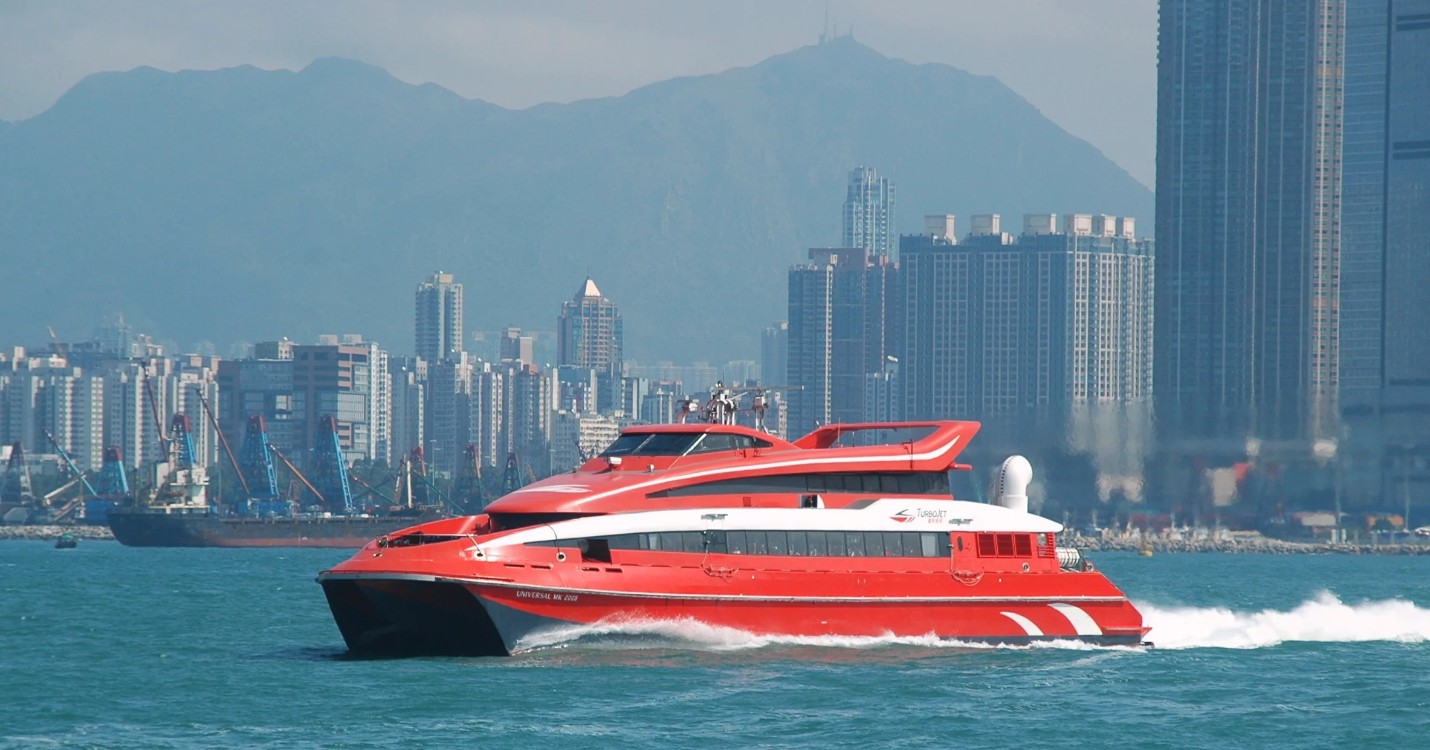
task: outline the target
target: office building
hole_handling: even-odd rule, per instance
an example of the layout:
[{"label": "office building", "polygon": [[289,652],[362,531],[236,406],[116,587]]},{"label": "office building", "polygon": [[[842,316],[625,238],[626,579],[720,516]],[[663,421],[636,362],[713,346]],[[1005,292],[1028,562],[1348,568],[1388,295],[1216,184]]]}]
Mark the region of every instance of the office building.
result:
[{"label": "office building", "polygon": [[292,458],[307,467],[313,466],[308,456],[320,433],[323,416],[331,416],[335,419],[339,445],[346,462],[374,458],[373,402],[384,394],[373,392],[375,380],[386,380],[386,372],[373,372],[385,368],[385,358],[374,364],[374,347],[361,343],[335,344],[295,345],[293,349],[293,439],[302,451]]},{"label": "office building", "polygon": [[809,251],[810,263],[791,268],[789,272],[789,311],[786,367],[788,384],[800,388],[787,394],[789,406],[788,427],[792,434],[802,435],[822,424],[865,421],[866,376],[883,371],[886,357],[894,355],[898,345],[897,289],[898,267],[888,255],[877,255],[865,248],[853,248],[816,248]]},{"label": "office building", "polygon": [[1347,501],[1408,510],[1409,500],[1430,496],[1430,353],[1430,327],[1424,324],[1430,304],[1430,158],[1430,0],[1345,0],[1346,8],[1340,286],[1340,385],[1342,484]]},{"label": "office building", "polygon": [[1268,3],[1261,0],[1163,0],[1160,7],[1158,53],[1156,368],[1157,422],[1164,438],[1219,453],[1218,446],[1237,450],[1248,438],[1309,441],[1334,434],[1340,336],[1342,153],[1344,0]]}]

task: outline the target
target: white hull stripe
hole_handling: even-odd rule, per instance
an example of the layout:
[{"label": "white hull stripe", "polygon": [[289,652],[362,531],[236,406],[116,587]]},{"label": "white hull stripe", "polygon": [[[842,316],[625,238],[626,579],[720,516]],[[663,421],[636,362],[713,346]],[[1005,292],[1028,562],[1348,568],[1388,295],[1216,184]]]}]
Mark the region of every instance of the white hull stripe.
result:
[{"label": "white hull stripe", "polygon": [[1042,636],[1043,633],[1039,627],[1025,616],[1012,612],[1004,611],[999,613],[1009,618],[1022,627],[1027,636]]},{"label": "white hull stripe", "polygon": [[[592,493],[584,497],[583,501],[598,500],[614,494],[643,490],[673,481],[692,480],[731,474],[748,474],[750,466],[727,466],[671,476],[667,474],[642,482]],[[908,463],[939,458],[949,452],[959,441],[960,435],[955,435],[947,444],[924,453],[867,457],[856,459],[860,462],[875,463]],[[808,457],[787,461],[758,464],[759,470],[831,464],[846,464],[850,462],[850,457]],[[539,485],[532,485],[513,492],[508,496],[514,496],[526,492],[551,491]]]},{"label": "white hull stripe", "polygon": [[[1014,603],[1049,604],[1057,608],[1062,603],[1073,601],[1088,604],[1121,603],[1128,600],[1123,596],[1027,596],[858,597],[778,596],[699,594],[618,591],[554,587],[518,583],[513,581],[476,578],[462,578],[417,574],[381,573],[334,573],[320,574],[319,582],[330,580],[394,580],[456,584],[550,592],[554,594],[569,594],[644,599],[670,599],[694,601],[836,603],[843,604],[872,603]],[[1081,610],[1065,604],[1076,611],[1090,623],[1091,617]],[[1094,634],[1102,634],[1094,623]]]},{"label": "white hull stripe", "polygon": [[1080,636],[1097,635],[1102,635],[1103,631],[1088,613],[1075,605],[1064,603],[1053,603],[1049,605],[1065,616],[1073,627],[1076,634]]}]

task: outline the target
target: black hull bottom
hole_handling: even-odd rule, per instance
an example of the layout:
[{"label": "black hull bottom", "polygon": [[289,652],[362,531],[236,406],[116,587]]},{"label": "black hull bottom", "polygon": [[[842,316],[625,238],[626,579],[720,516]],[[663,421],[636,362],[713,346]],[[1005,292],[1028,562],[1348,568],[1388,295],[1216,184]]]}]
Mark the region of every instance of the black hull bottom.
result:
[{"label": "black hull bottom", "polygon": [[383,658],[415,656],[510,656],[512,645],[522,636],[550,622],[494,603],[481,601],[457,583],[392,579],[333,579],[321,581],[327,601],[351,654],[360,657]]}]

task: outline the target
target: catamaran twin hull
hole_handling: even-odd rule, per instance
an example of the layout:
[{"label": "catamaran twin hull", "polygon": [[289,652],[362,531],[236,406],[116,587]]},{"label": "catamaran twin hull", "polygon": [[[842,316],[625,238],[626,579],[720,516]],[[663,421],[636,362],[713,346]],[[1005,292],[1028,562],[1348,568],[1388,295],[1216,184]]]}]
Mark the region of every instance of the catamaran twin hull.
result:
[{"label": "catamaran twin hull", "polygon": [[[359,655],[504,655],[547,641],[546,635],[584,625],[645,627],[658,622],[694,622],[768,636],[928,636],[993,644],[1068,639],[1104,644],[1140,645],[1147,629],[1125,595],[1071,551],[1054,548],[1054,522],[994,506],[951,501],[883,500],[852,509],[725,509],[720,512],[657,511],[570,520],[486,537],[443,533],[442,521],[370,545],[347,563],[319,577],[348,649]],[[1015,528],[1019,531],[979,532],[979,528]]]}]

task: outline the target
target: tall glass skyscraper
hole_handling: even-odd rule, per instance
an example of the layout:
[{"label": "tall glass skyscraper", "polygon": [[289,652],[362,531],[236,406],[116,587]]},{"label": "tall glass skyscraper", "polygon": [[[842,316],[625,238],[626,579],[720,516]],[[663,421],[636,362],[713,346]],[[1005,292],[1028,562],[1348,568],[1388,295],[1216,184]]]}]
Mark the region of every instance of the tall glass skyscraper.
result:
[{"label": "tall glass skyscraper", "polygon": [[894,222],[895,214],[895,186],[886,178],[879,177],[877,171],[871,168],[858,167],[850,172],[846,199],[843,209],[843,227],[842,242],[844,248],[864,248],[876,256],[889,256],[896,250]]},{"label": "tall glass skyscraper", "polygon": [[1163,0],[1160,7],[1158,81],[1155,394],[1161,434],[1174,440],[1219,441],[1238,446],[1248,438],[1311,439],[1334,434],[1340,336],[1342,156],[1341,121],[1346,0],[1281,3],[1262,0]]},{"label": "tall glass skyscraper", "polygon": [[1423,496],[1430,481],[1430,326],[1424,325],[1430,304],[1430,0],[1346,0],[1344,147],[1344,184],[1341,316],[1342,331],[1340,404],[1355,477],[1351,486],[1368,488],[1378,499]]}]

